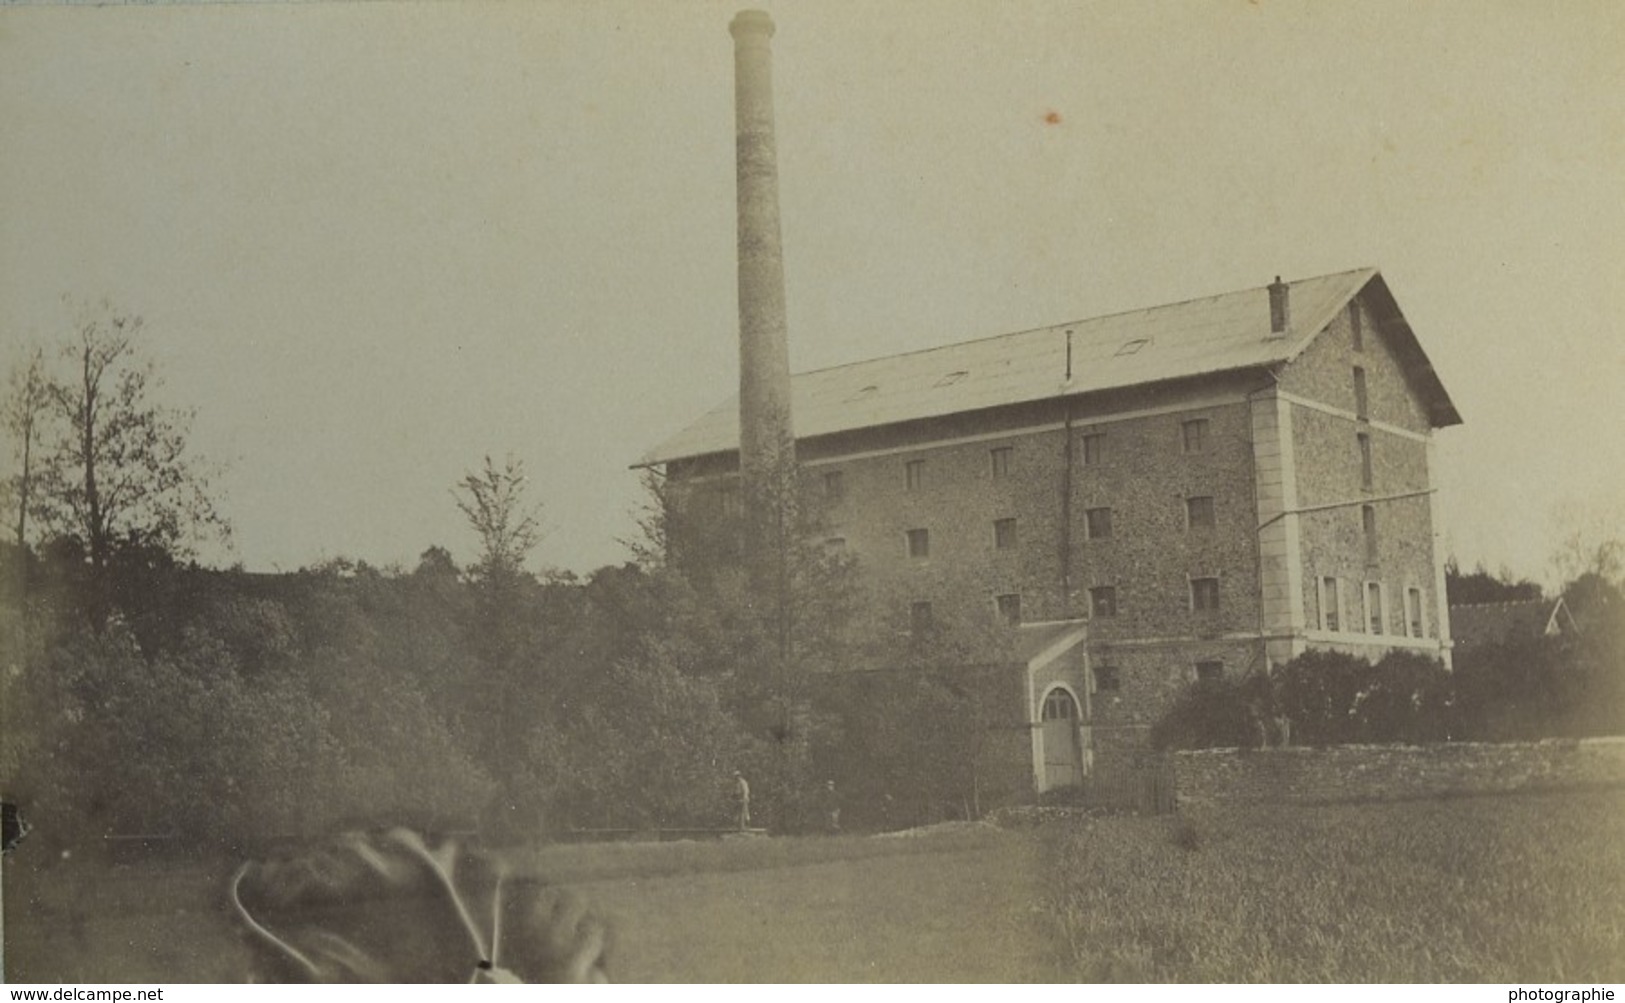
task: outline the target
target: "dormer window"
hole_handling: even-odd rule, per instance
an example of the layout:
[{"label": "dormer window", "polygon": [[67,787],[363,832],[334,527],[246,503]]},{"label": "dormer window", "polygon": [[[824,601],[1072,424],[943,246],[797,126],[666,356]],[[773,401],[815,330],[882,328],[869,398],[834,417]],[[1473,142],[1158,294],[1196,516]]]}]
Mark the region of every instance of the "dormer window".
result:
[{"label": "dormer window", "polygon": [[958,383],[969,375],[967,370],[961,370],[952,372],[946,374],[936,382],[935,387],[946,387]]},{"label": "dormer window", "polygon": [[1117,351],[1115,355],[1120,356],[1124,356],[1136,354],[1150,342],[1149,338],[1132,339],[1124,343]]},{"label": "dormer window", "polygon": [[879,389],[878,385],[870,384],[859,389],[846,399],[846,402],[853,402],[866,399],[877,393]]}]

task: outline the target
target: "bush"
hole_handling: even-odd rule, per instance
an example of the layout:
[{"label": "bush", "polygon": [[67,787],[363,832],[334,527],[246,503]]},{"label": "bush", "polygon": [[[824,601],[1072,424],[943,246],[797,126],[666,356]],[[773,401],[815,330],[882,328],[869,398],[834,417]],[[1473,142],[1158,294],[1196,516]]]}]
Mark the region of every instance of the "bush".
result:
[{"label": "bush", "polygon": [[1277,714],[1290,722],[1292,742],[1320,746],[1352,743],[1421,742],[1446,740],[1451,734],[1452,681],[1441,663],[1412,652],[1391,651],[1375,664],[1344,653],[1315,651],[1299,656],[1278,669],[1272,687]]},{"label": "bush", "polygon": [[1455,659],[1457,737],[1473,740],[1496,741],[1620,734],[1625,728],[1625,627],[1601,621],[1590,622],[1578,637],[1537,637],[1459,650]]},{"label": "bush", "polygon": [[1268,677],[1261,673],[1253,673],[1240,680],[1198,680],[1182,689],[1162,717],[1153,724],[1150,737],[1153,747],[1160,749],[1229,748],[1255,748],[1267,744],[1272,738],[1272,703]]},{"label": "bush", "polygon": [[1273,674],[1254,673],[1239,681],[1219,680],[1199,681],[1186,687],[1152,728],[1151,739],[1155,748],[1254,748],[1277,744],[1333,745],[1337,744],[1442,741],[1451,736],[1455,713],[1451,675],[1439,663],[1411,652],[1393,651],[1376,663],[1338,652],[1311,651],[1277,668]]}]

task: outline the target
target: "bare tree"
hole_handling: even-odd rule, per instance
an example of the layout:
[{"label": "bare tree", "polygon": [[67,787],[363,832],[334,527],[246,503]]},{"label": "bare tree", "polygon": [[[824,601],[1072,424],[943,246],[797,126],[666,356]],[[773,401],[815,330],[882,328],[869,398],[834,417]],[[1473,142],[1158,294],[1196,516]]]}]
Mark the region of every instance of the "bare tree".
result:
[{"label": "bare tree", "polygon": [[229,541],[229,528],[216,509],[209,484],[211,469],[187,450],[193,411],[160,406],[149,400],[149,392],[162,385],[151,362],[141,358],[134,343],[143,323],[140,317],[115,312],[106,303],[84,312],[63,352],[69,371],[65,378],[47,382],[58,435],[43,460],[33,509],[51,531],[80,540],[99,575],[118,548],[157,548],[172,555],[185,554],[196,538],[212,534]]},{"label": "bare tree", "polygon": [[468,473],[452,491],[457,505],[481,540],[480,560],[470,568],[476,577],[493,582],[512,580],[523,573],[525,561],[540,541],[542,531],[540,523],[540,504],[526,501],[524,492],[527,480],[522,463],[509,455],[499,469],[488,454],[480,471]]},{"label": "bare tree", "polygon": [[20,548],[26,545],[27,523],[35,474],[33,463],[33,450],[43,428],[51,398],[43,347],[35,346],[29,351],[25,363],[12,371],[4,410],[0,417],[6,430],[12,437],[18,469],[9,487],[16,500],[16,542]]},{"label": "bare tree", "polygon": [[1618,500],[1568,498],[1553,509],[1553,520],[1559,535],[1558,547],[1551,563],[1561,589],[1589,574],[1606,582],[1618,583],[1625,579],[1625,506]]}]

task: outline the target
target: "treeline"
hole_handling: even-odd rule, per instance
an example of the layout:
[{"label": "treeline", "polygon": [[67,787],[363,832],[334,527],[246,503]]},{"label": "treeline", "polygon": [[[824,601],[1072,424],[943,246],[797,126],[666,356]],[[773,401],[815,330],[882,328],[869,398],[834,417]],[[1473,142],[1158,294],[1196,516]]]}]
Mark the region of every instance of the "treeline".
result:
[{"label": "treeline", "polygon": [[[726,826],[734,816],[734,769],[750,778],[755,824],[786,832],[817,825],[815,799],[826,780],[836,780],[852,823],[879,826],[976,811],[984,674],[944,668],[972,657],[963,643],[928,644],[846,609],[841,585],[820,581],[816,608],[802,611],[796,661],[780,674],[773,628],[735,572],[716,569],[701,580],[654,560],[601,569],[584,579],[470,572],[433,547],[410,572],[337,561],[289,575],[263,575],[178,564],[158,552],[117,551],[100,574],[65,543],[39,553],[0,547],[0,578],[9,585],[0,606],[0,664],[5,664],[0,768],[42,834],[155,834],[248,852],[260,843],[352,825],[407,824],[516,840],[576,829]],[[832,668],[891,665],[834,678]]]},{"label": "treeline", "polygon": [[[736,563],[737,526],[680,526],[654,484],[637,560],[580,578],[532,574],[541,514],[519,463],[487,460],[452,489],[478,545],[476,560],[460,568],[446,549],[430,547],[411,571],[338,560],[285,576],[214,570],[192,562],[200,543],[231,535],[211,485],[219,469],[190,450],[191,412],[158,401],[161,378],[142,351],[143,322],[104,303],[87,306],[53,353],[36,347],[12,371],[1,417],[15,463],[0,492],[15,525],[14,543],[0,546],[0,783],[45,834],[175,836],[185,843],[238,846],[323,832],[344,824],[413,824],[505,839],[580,828],[715,827],[735,819],[733,770],[750,779],[754,823],[783,831],[809,825],[826,782],[879,808],[848,815],[898,823],[975,808],[977,733],[949,726],[981,714],[976,675],[945,667],[997,661],[999,640],[974,631],[913,633],[875,619],[847,562],[814,548],[788,555],[783,600],[751,586]],[[858,682],[830,684],[839,670]]]}]

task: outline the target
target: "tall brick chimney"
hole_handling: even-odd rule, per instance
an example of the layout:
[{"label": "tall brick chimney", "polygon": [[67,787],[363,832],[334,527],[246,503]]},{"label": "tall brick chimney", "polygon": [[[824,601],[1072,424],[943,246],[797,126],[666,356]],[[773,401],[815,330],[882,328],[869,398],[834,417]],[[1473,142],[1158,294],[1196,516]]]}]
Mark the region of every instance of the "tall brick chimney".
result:
[{"label": "tall brick chimney", "polygon": [[770,41],[775,26],[765,11],[739,11],[729,26],[735,43],[738,281],[740,332],[740,461],[746,559],[764,586],[782,578],[789,532],[793,532],[796,477],[774,127]]},{"label": "tall brick chimney", "polygon": [[1271,323],[1271,337],[1285,337],[1290,330],[1290,314],[1289,287],[1278,274],[1273,283],[1268,287]]}]

